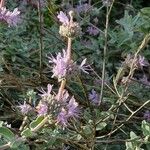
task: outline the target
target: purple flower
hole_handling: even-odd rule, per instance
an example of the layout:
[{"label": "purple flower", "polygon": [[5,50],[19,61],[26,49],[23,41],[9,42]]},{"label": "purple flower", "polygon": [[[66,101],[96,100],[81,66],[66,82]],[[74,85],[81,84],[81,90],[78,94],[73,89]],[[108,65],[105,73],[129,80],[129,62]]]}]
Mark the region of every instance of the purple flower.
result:
[{"label": "purple flower", "polygon": [[61,23],[65,24],[63,25],[68,25],[69,23],[69,19],[64,12],[60,11],[60,12],[57,16],[57,17]]},{"label": "purple flower", "polygon": [[8,10],[4,7],[0,8],[0,21],[5,22],[7,23],[9,27],[12,26],[17,26],[18,22],[19,24],[20,18],[20,11],[18,11],[18,8],[16,8],[12,11],[14,12],[12,12]]},{"label": "purple flower", "polygon": [[144,114],[144,116],[143,116],[145,120],[150,121],[150,111],[148,109]]},{"label": "purple flower", "polygon": [[99,31],[96,27],[92,26],[88,26],[87,31],[89,34],[90,35],[94,35],[95,36],[99,34]]},{"label": "purple flower", "polygon": [[60,113],[58,114],[57,119],[57,123],[65,127],[66,125],[67,127],[68,121],[67,111],[63,108],[62,108]]},{"label": "purple flower", "polygon": [[73,96],[70,100],[68,106],[67,104],[68,112],[67,116],[70,117],[78,117],[79,115],[79,113],[78,104],[75,100]]},{"label": "purple flower", "polygon": [[100,99],[99,93],[98,95],[97,93],[93,88],[90,94],[89,92],[89,101],[90,99],[93,104],[98,104]]},{"label": "purple flower", "polygon": [[63,54],[59,53],[57,55],[55,59],[53,56],[52,56],[49,61],[49,63],[52,63],[53,65],[53,69],[52,70],[53,74],[52,77],[57,77],[58,79],[59,80],[65,77],[67,73],[68,68],[69,70],[67,60],[67,55],[65,51],[66,50],[63,50]]},{"label": "purple flower", "polygon": [[40,92],[43,94],[38,94],[42,97],[47,97],[51,95],[51,93],[53,85],[48,84],[47,87],[47,92],[43,90],[45,89],[41,88]]},{"label": "purple flower", "polygon": [[77,5],[76,10],[78,13],[85,13],[89,12],[92,8],[92,6],[87,3],[83,4]]},{"label": "purple flower", "polygon": [[68,98],[68,94],[67,92],[67,96],[66,98],[68,99],[64,100],[64,103],[62,108],[61,106],[61,111],[59,113],[57,117],[57,123],[65,127],[66,126],[68,125],[69,119],[74,118],[75,118],[79,117],[79,113],[80,113],[78,106],[78,104],[75,100],[74,97],[71,97],[71,99]]},{"label": "purple flower", "polygon": [[79,69],[83,71],[85,73],[89,74],[87,71],[91,69],[88,69],[89,65],[85,65],[86,63],[86,59],[87,61],[86,57],[81,63],[79,67]]},{"label": "purple flower", "polygon": [[140,81],[140,82],[146,85],[150,86],[150,82],[148,81],[148,77],[144,74],[142,78],[138,80]]},{"label": "purple flower", "polygon": [[52,57],[49,57],[49,63],[51,63],[53,65],[52,70],[53,74],[52,77],[57,77],[59,82],[60,81],[64,78],[69,77],[70,77],[76,73],[80,70],[81,70],[86,73],[89,73],[86,71],[90,69],[87,68],[89,67],[85,65],[86,61],[86,59],[83,60],[80,66],[76,65],[76,62],[73,62],[73,60],[70,60],[68,63],[67,59],[67,55],[65,51],[66,50],[63,50],[63,54],[59,53],[57,55],[55,59],[52,55]]},{"label": "purple flower", "polygon": [[24,100],[24,104],[19,106],[17,106],[20,110],[22,113],[22,114],[26,115],[28,112],[32,110],[32,108],[28,103],[27,105],[25,101]]},{"label": "purple flower", "polygon": [[139,55],[138,59],[138,63],[141,68],[143,68],[143,66],[148,66],[149,64],[147,60],[145,60],[145,57],[140,55]]},{"label": "purple flower", "polygon": [[37,108],[37,111],[39,116],[43,116],[47,114],[48,110],[48,107],[46,103],[44,103],[40,102],[36,108]]}]

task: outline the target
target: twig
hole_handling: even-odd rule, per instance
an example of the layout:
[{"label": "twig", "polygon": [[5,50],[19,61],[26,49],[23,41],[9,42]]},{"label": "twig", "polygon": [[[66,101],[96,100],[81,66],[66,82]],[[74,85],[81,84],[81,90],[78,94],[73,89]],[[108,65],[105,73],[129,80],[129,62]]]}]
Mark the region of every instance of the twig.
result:
[{"label": "twig", "polygon": [[107,46],[108,42],[107,44],[108,38],[108,34],[109,20],[110,14],[115,0],[113,0],[113,2],[111,4],[110,8],[107,7],[106,21],[105,28],[105,32],[104,36],[105,38],[105,42],[103,54],[103,60],[102,75],[102,82],[101,87],[100,98],[99,105],[100,105],[103,99],[104,86],[105,84],[104,85],[105,79],[105,74],[106,64],[106,60]]},{"label": "twig", "polygon": [[11,142],[8,142],[7,144],[0,146],[0,150],[4,150],[10,148]]},{"label": "twig", "polygon": [[43,53],[42,55],[43,51],[43,30],[42,32],[43,24],[43,16],[41,10],[41,0],[38,0],[38,8],[39,18],[40,32],[40,42],[39,40],[40,44],[39,58],[39,64],[40,62],[39,66],[40,72],[40,76],[41,78],[42,66],[43,61],[42,58]]}]

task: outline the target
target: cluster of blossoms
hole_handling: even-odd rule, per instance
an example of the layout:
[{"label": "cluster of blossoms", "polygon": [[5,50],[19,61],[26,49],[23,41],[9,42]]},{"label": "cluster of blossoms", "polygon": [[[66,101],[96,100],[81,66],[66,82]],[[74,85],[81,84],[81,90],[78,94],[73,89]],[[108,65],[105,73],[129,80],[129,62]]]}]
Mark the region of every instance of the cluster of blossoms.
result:
[{"label": "cluster of blossoms", "polygon": [[[36,108],[36,109],[38,116],[43,116],[50,115],[52,119],[53,118],[56,123],[61,125],[65,127],[66,126],[68,125],[69,121],[71,118],[75,118],[79,117],[80,112],[78,107],[78,103],[76,102],[74,96],[70,97],[68,92],[65,90],[64,89],[63,96],[58,101],[57,96],[53,91],[52,93],[52,85],[48,84],[47,87],[47,91],[46,91],[43,89],[42,89],[39,91],[43,94],[39,94],[41,97],[41,99],[39,103]],[[22,105],[18,106],[21,111],[24,115],[27,115],[31,110],[35,110],[30,105],[25,103]]]},{"label": "cluster of blossoms", "polygon": [[[57,77],[58,79],[58,81],[62,81],[62,79],[71,77],[71,76],[76,74],[81,70],[86,73],[89,73],[86,71],[90,69],[87,68],[89,67],[85,65],[86,61],[86,59],[83,60],[80,65],[79,65],[70,58],[68,58],[68,56],[67,51],[63,50],[62,53],[59,52],[56,57],[56,58],[53,56],[49,57],[49,63],[52,64],[52,70],[53,74],[52,77]],[[79,32],[77,31],[81,31],[81,28],[77,24],[79,23],[74,22],[72,16],[73,12],[70,12],[70,21],[69,18],[61,11],[57,16],[59,20],[62,24],[60,27],[60,34],[63,36],[70,38],[74,38],[76,34],[77,36]]]},{"label": "cluster of blossoms", "polygon": [[68,91],[66,94],[65,92],[65,97],[63,94],[63,101],[60,102],[63,103],[62,108],[61,106],[61,110],[57,117],[57,123],[63,125],[63,126],[67,126],[68,122],[69,119],[72,118],[78,118],[80,113],[78,106],[78,104],[75,100],[73,96],[70,98],[69,97]]},{"label": "cluster of blossoms", "polygon": [[[143,68],[148,66],[150,65],[148,61],[146,60],[144,56],[138,55],[135,59],[133,55],[129,54],[128,54],[124,62],[123,61],[123,66],[127,69],[132,67],[132,69],[143,70]],[[144,73],[142,78],[138,78],[138,80],[139,82],[143,84],[148,86],[150,85],[150,81],[148,81],[148,76],[147,78],[146,73],[145,75]],[[123,77],[121,81],[123,84],[128,83],[132,83],[132,80],[131,79],[127,77]],[[134,79],[134,76],[133,78],[134,80],[137,80],[136,78]]]},{"label": "cluster of blossoms", "polygon": [[17,25],[20,21],[20,10],[19,12],[18,8],[15,8],[12,12],[8,10],[4,7],[1,7],[0,10],[0,21],[8,24],[9,28],[11,26],[17,26]]},{"label": "cluster of blossoms", "polygon": [[99,103],[100,99],[100,95],[93,89],[92,90],[89,94],[89,100],[95,105],[97,105]]},{"label": "cluster of blossoms", "polygon": [[99,32],[98,28],[97,28],[93,26],[88,26],[87,31],[89,34],[90,35],[94,35],[95,36],[99,34]]},{"label": "cluster of blossoms", "polygon": [[52,56],[50,57],[49,58],[49,63],[53,64],[52,65],[52,70],[53,74],[52,77],[57,77],[58,79],[58,81],[60,81],[65,78],[68,78],[74,75],[75,75],[75,72],[77,75],[77,71],[78,73],[80,69],[81,70],[86,73],[88,73],[87,70],[88,70],[88,66],[85,65],[86,61],[86,59],[84,59],[80,65],[77,65],[75,61],[74,63],[73,60],[72,60],[68,62],[67,58],[67,54],[65,50],[64,49],[62,53],[59,52],[56,57],[56,58]]},{"label": "cluster of blossoms", "polygon": [[[55,114],[53,115],[57,117],[55,119],[57,123],[63,126],[67,126],[68,122],[69,119],[71,118],[78,117],[79,115],[78,103],[75,101],[74,97],[70,97],[68,92],[64,90],[62,97],[58,101],[57,96],[58,95],[53,94],[52,89],[52,85],[48,84],[47,88],[47,92],[42,89],[42,93],[41,96],[42,100],[40,102],[37,107],[38,109],[38,114],[44,116],[42,115],[46,115],[51,114],[49,115]],[[55,112],[56,114],[53,113]]]},{"label": "cluster of blossoms", "polygon": [[90,4],[86,3],[84,4],[77,5],[76,10],[76,12],[80,14],[81,13],[86,13],[91,11],[92,10],[92,6]]},{"label": "cluster of blossoms", "polygon": [[18,106],[18,107],[22,113],[23,115],[27,115],[32,109],[32,108],[28,103],[27,105],[26,101],[24,101],[24,104]]},{"label": "cluster of blossoms", "polygon": [[142,78],[138,80],[143,84],[148,86],[146,87],[150,87],[150,81],[149,81],[147,76],[146,75],[145,73]]},{"label": "cluster of blossoms", "polygon": [[[71,22],[70,20],[69,22],[69,19],[66,15],[66,14],[61,11],[60,12],[57,17],[62,24],[60,27],[59,32],[61,36],[73,38],[80,35],[81,33],[81,29],[78,23],[73,21],[74,20],[70,17]],[[70,16],[74,15],[73,14],[72,10],[70,13]]]},{"label": "cluster of blossoms", "polygon": [[133,62],[133,59],[135,61],[134,62],[133,67],[137,69],[139,69],[137,68],[143,69],[144,66],[149,66],[149,64],[147,60],[146,60],[144,56],[139,55],[135,60],[134,59],[134,57],[130,54],[128,54],[125,60],[124,65],[130,68]]}]

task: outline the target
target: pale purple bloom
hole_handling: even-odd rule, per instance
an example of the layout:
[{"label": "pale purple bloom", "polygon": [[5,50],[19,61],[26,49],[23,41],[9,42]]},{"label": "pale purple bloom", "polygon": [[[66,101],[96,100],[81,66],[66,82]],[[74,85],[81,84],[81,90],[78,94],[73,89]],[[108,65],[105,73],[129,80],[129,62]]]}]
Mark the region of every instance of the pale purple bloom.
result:
[{"label": "pale purple bloom", "polygon": [[98,104],[100,99],[100,97],[98,93],[93,89],[92,90],[90,94],[89,92],[89,100],[94,104]]},{"label": "pale purple bloom", "polygon": [[148,77],[144,74],[142,78],[138,80],[140,81],[140,82],[146,85],[150,86],[150,81],[148,81]]},{"label": "pale purple bloom", "polygon": [[78,117],[79,115],[78,103],[75,101],[74,97],[72,97],[69,102],[67,106],[68,110],[68,112],[67,116],[70,117]]},{"label": "pale purple bloom", "polygon": [[78,104],[75,100],[74,97],[71,97],[71,99],[68,98],[68,93],[67,95],[66,99],[67,98],[64,102],[63,107],[62,107],[60,112],[59,113],[57,117],[57,123],[58,123],[63,126],[65,127],[65,125],[66,127],[69,121],[69,119],[74,118],[75,118],[79,117],[79,113],[80,113],[78,106]]},{"label": "pale purple bloom", "polygon": [[87,31],[89,34],[90,35],[94,35],[95,36],[99,34],[99,31],[96,27],[92,26],[88,26]]},{"label": "pale purple bloom", "polygon": [[145,120],[150,121],[150,111],[148,109],[144,114],[144,116],[143,116]]},{"label": "pale purple bloom", "polygon": [[83,4],[77,5],[76,10],[78,13],[85,13],[89,12],[92,8],[92,6],[87,3]]},{"label": "pale purple bloom", "polygon": [[57,17],[62,24],[67,25],[69,24],[69,19],[65,13],[61,11],[60,12],[57,16]]},{"label": "pale purple bloom", "polygon": [[68,121],[67,111],[63,108],[62,108],[60,113],[58,114],[57,119],[57,123],[65,127],[66,125],[67,127]]},{"label": "pale purple bloom", "polygon": [[14,12],[12,12],[8,10],[4,7],[3,7],[1,8],[0,9],[0,21],[5,22],[7,23],[9,27],[12,26],[17,26],[17,25],[20,21],[20,10],[19,12],[18,8],[16,8],[12,11]]},{"label": "pale purple bloom", "polygon": [[148,66],[149,64],[147,60],[145,60],[145,57],[140,55],[139,55],[138,59],[138,63],[141,68],[144,66]]},{"label": "pale purple bloom", "polygon": [[45,89],[41,88],[40,92],[43,94],[38,94],[42,97],[47,97],[51,95],[51,93],[53,85],[48,84],[47,87],[47,92],[43,90]]},{"label": "pale purple bloom", "polygon": [[45,103],[41,103],[43,102],[39,103],[37,107],[37,111],[39,116],[43,116],[47,114],[48,112],[48,105]]},{"label": "pale purple bloom", "polygon": [[80,66],[76,65],[76,62],[73,62],[73,60],[70,60],[68,63],[67,59],[67,55],[65,51],[66,50],[63,50],[63,54],[59,53],[57,55],[55,59],[52,55],[52,57],[49,57],[49,63],[51,63],[53,65],[52,70],[53,73],[52,78],[55,77],[59,78],[58,79],[58,81],[60,81],[68,75],[68,77],[74,74],[80,70],[81,70],[86,73],[88,73],[87,70],[89,70],[87,65],[85,65],[86,61],[86,59],[83,60]]},{"label": "pale purple bloom", "polygon": [[86,65],[86,59],[87,61],[86,57],[81,63],[79,67],[79,69],[83,71],[85,73],[89,74],[87,71],[91,69],[88,69],[89,65]]},{"label": "pale purple bloom", "polygon": [[67,55],[65,51],[66,50],[63,50],[63,54],[59,53],[57,55],[55,59],[52,55],[52,57],[48,57],[50,58],[49,63],[52,63],[53,65],[53,69],[52,70],[53,74],[52,77],[57,77],[58,79],[58,80],[62,78],[66,77],[67,72],[69,68],[68,67],[67,59]]},{"label": "pale purple bloom", "polygon": [[25,100],[23,105],[22,105],[17,106],[20,110],[22,113],[22,114],[26,115],[28,112],[32,110],[32,107],[28,104],[26,104]]}]

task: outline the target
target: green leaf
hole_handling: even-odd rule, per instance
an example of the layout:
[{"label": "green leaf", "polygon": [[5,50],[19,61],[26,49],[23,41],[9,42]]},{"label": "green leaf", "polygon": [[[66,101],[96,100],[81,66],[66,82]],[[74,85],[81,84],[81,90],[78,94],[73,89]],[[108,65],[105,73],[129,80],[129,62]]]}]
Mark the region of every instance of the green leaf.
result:
[{"label": "green leaf", "polygon": [[2,121],[0,121],[0,127],[2,127],[4,122]]},{"label": "green leaf", "polygon": [[28,128],[24,130],[21,134],[21,136],[30,137],[33,135],[32,131]]},{"label": "green leaf", "polygon": [[10,146],[10,148],[13,148],[14,149],[19,147],[23,142],[19,140],[15,140],[17,141],[12,142]]},{"label": "green leaf", "polygon": [[96,127],[96,131],[99,131],[106,127],[107,124],[104,122],[99,123]]},{"label": "green leaf", "polygon": [[15,136],[13,132],[9,129],[5,127],[0,127],[0,135],[4,136],[4,138],[5,138],[9,141],[11,141],[15,139]]},{"label": "green leaf", "polygon": [[126,150],[134,150],[134,146],[133,146],[132,142],[126,142]]},{"label": "green leaf", "polygon": [[86,135],[91,135],[92,134],[92,130],[90,125],[87,125],[82,127],[83,131]]},{"label": "green leaf", "polygon": [[150,124],[144,120],[142,122],[142,127],[143,135],[146,136],[150,136]]},{"label": "green leaf", "polygon": [[141,11],[142,15],[144,15],[148,17],[150,17],[150,7],[144,7],[146,8],[142,8]]},{"label": "green leaf", "polygon": [[11,150],[30,150],[29,146],[22,143],[22,144],[17,147],[11,147]]},{"label": "green leaf", "polygon": [[130,138],[133,139],[137,139],[138,137],[132,130],[130,133]]},{"label": "green leaf", "polygon": [[33,129],[41,123],[44,118],[44,116],[40,116],[35,119],[37,120],[32,121],[30,124],[30,128]]}]

